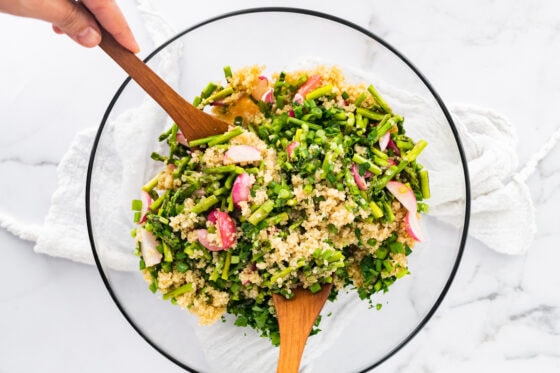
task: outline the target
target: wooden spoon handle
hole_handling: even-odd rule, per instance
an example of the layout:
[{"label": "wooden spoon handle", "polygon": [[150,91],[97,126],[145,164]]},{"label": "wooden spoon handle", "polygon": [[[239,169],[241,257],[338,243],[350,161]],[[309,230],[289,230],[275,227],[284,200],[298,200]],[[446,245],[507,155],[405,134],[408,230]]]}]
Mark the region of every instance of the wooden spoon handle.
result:
[{"label": "wooden spoon handle", "polygon": [[226,132],[228,128],[228,123],[220,120],[196,108],[183,98],[164,81],[149,67],[134,54],[119,44],[107,31],[100,27],[102,34],[102,40],[99,46],[116,62],[164,109],[175,122],[185,137],[189,140],[197,139]]},{"label": "wooden spoon handle", "polygon": [[330,293],[333,284],[329,285],[324,285],[321,291],[317,293],[312,293],[308,290],[300,288],[294,290],[295,295],[292,299],[288,300],[281,295],[273,294],[273,299],[278,318],[280,333],[280,350],[277,368],[277,373],[297,373],[299,368],[305,345],[314,324]]}]

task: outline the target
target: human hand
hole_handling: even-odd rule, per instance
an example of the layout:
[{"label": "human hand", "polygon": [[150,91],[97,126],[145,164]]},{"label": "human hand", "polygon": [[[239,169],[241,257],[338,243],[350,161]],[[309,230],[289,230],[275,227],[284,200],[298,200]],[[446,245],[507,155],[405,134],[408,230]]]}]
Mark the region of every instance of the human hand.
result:
[{"label": "human hand", "polygon": [[121,45],[135,53],[139,52],[139,47],[131,31],[129,26],[115,0],[84,0],[80,1],[91,13],[84,9],[77,1],[71,0],[0,0],[0,12],[47,21],[53,25],[53,29],[56,33],[65,34],[81,45],[87,47],[97,46],[101,40],[101,33],[97,24],[98,21]]}]

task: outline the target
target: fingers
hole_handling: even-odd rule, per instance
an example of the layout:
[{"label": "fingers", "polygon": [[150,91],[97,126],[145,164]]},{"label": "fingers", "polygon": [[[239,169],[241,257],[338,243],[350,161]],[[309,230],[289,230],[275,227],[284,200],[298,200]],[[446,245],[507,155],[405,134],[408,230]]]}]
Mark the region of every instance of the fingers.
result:
[{"label": "fingers", "polygon": [[92,16],[73,1],[63,0],[52,0],[50,1],[44,1],[37,5],[29,16],[36,18],[42,19],[53,24],[53,29],[58,33],[63,33],[67,35],[78,43],[86,47],[93,47],[99,44],[101,40],[101,34],[96,22]]},{"label": "fingers", "polygon": [[99,23],[122,45],[131,51],[135,53],[139,52],[139,47],[120,9],[114,0],[82,0],[83,4],[92,12]]},{"label": "fingers", "polygon": [[[101,40],[101,35],[97,21],[123,46],[136,54],[140,49],[120,9],[114,0],[83,0],[81,5],[74,0],[20,0],[4,1],[0,0],[0,11],[16,15],[44,20],[52,24],[54,32],[66,34],[81,45],[88,47],[93,47],[99,44]],[[82,4],[90,10],[83,9]]]}]

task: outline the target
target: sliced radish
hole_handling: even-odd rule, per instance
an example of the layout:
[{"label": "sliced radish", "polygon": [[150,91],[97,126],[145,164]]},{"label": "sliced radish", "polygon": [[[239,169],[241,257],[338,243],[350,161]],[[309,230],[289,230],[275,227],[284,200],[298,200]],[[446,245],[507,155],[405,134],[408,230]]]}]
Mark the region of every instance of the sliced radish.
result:
[{"label": "sliced radish", "polygon": [[217,211],[216,216],[217,219],[216,224],[221,236],[222,244],[223,249],[226,250],[230,248],[235,244],[237,237],[236,232],[236,228],[234,220],[225,212]]},{"label": "sliced radish", "polygon": [[221,245],[216,245],[210,242],[208,238],[209,230],[203,229],[197,230],[197,236],[200,243],[209,250],[214,251],[226,250],[232,247],[235,243],[237,238],[236,235],[236,228],[234,220],[226,213],[218,210],[219,209],[213,209],[208,215],[207,219],[217,227],[217,232],[221,240]]},{"label": "sliced radish", "polygon": [[235,180],[232,187],[232,196],[233,202],[235,206],[239,206],[239,203],[243,201],[248,201],[250,190],[252,183],[251,177],[247,173],[243,173],[238,175]]},{"label": "sliced radish", "polygon": [[408,234],[415,240],[421,242],[425,240],[425,238],[420,221],[418,213],[410,211],[408,211],[405,217],[405,228]]},{"label": "sliced radish", "polygon": [[274,100],[274,92],[273,88],[268,88],[261,97],[261,101],[262,101],[266,103],[272,103]]},{"label": "sliced radish", "polygon": [[178,131],[176,137],[176,141],[180,144],[185,145],[183,146],[189,147],[189,143],[185,136],[181,133],[183,132]]},{"label": "sliced radish", "polygon": [[198,230],[197,231],[197,236],[200,243],[201,244],[206,248],[211,251],[219,251],[223,250],[223,247],[214,245],[209,242],[208,237],[208,230],[204,229],[200,229]]},{"label": "sliced radish", "polygon": [[304,100],[304,98],[301,94],[297,93],[294,95],[293,102],[301,104],[303,104]]},{"label": "sliced radish", "polygon": [[150,195],[146,191],[142,190],[141,193],[141,203],[142,201],[141,216],[139,222],[140,224],[145,222],[147,218],[147,214],[149,210],[149,208],[153,201]]},{"label": "sliced radish", "polygon": [[388,145],[389,148],[392,149],[397,156],[400,156],[400,150],[396,145],[391,138],[389,138]]},{"label": "sliced radish", "polygon": [[214,209],[208,214],[207,219],[209,221],[213,224],[216,224],[217,220],[217,213],[220,210]]},{"label": "sliced radish", "polygon": [[299,146],[299,142],[295,141],[287,145],[286,150],[289,158],[291,158],[294,150],[295,150],[295,148]]},{"label": "sliced radish", "polygon": [[360,190],[367,190],[367,185],[365,180],[364,177],[359,174],[359,172],[358,168],[356,164],[352,164],[351,171],[355,180],[356,184]]},{"label": "sliced radish", "polygon": [[417,201],[415,196],[412,190],[406,185],[400,182],[396,181],[389,181],[386,187],[405,208],[410,212],[414,214],[417,212]]},{"label": "sliced radish", "polygon": [[260,76],[258,81],[254,89],[251,94],[254,99],[257,100],[262,100],[265,94],[269,88],[269,83],[268,79],[264,76]]},{"label": "sliced radish", "polygon": [[157,250],[158,243],[153,233],[143,228],[140,229],[141,251],[144,262],[147,267],[150,267],[159,263],[160,263],[163,255]]},{"label": "sliced radish", "polygon": [[385,151],[385,150],[387,147],[391,138],[390,137],[390,132],[386,132],[379,140],[379,146],[381,151]]},{"label": "sliced radish", "polygon": [[257,148],[247,145],[233,145],[224,153],[224,164],[239,163],[259,161],[262,160],[261,152]]},{"label": "sliced radish", "polygon": [[311,75],[307,80],[298,90],[294,97],[293,101],[301,104],[304,100],[306,95],[315,89],[320,87],[322,83],[322,77],[319,75]]},{"label": "sliced radish", "polygon": [[294,113],[293,109],[290,108],[289,112],[288,113],[289,117],[293,117],[291,118],[295,117],[295,111]]}]

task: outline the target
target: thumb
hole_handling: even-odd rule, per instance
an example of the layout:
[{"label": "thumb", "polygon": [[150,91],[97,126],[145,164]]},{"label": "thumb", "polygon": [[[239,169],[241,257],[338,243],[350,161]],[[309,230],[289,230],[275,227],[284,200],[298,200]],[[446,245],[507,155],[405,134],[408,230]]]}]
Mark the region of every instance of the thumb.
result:
[{"label": "thumb", "polygon": [[50,6],[44,9],[44,13],[41,18],[53,24],[53,29],[58,33],[62,33],[66,34],[75,41],[85,47],[93,47],[98,45],[101,40],[101,34],[96,22],[93,18],[90,13],[85,10],[82,6],[72,1],[50,1]]}]

